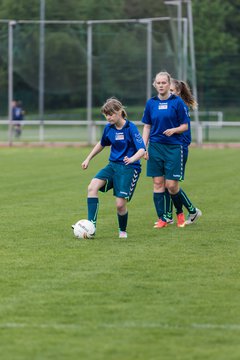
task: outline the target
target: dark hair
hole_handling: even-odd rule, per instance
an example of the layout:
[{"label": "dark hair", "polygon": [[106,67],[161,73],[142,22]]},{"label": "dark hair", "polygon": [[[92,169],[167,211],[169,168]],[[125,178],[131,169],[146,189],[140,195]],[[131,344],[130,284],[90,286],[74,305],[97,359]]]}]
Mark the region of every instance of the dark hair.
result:
[{"label": "dark hair", "polygon": [[121,111],[121,114],[124,119],[127,118],[127,113],[124,107],[120,101],[116,98],[114,97],[110,97],[112,98],[107,99],[105,103],[104,104],[101,109],[101,113],[105,115],[111,115],[116,112]]},{"label": "dark hair", "polygon": [[171,83],[175,86],[176,90],[179,95],[183,100],[189,108],[196,109],[198,105],[198,104],[191,92],[191,90],[189,86],[186,82],[179,80],[171,78]]}]

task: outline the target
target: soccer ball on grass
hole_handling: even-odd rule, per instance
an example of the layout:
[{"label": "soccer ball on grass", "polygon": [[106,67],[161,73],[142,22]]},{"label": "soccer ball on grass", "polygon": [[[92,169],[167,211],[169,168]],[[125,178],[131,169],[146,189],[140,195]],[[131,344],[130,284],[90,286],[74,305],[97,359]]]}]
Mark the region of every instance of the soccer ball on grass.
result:
[{"label": "soccer ball on grass", "polygon": [[94,237],[96,229],[94,225],[91,221],[85,219],[81,219],[83,220],[79,220],[74,226],[73,224],[73,230],[74,234],[77,238],[84,239],[89,239]]}]

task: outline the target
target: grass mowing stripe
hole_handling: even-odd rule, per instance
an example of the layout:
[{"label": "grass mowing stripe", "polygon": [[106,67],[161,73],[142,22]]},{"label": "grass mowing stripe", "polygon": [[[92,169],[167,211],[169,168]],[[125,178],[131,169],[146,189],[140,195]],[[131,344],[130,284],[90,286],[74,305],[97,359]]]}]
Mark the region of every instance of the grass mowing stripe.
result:
[{"label": "grass mowing stripe", "polygon": [[[172,329],[189,329],[209,330],[213,330],[218,329],[226,331],[240,331],[240,324],[197,324],[181,325],[154,323],[137,323],[128,321],[123,323],[117,324],[108,324],[110,323],[97,324],[97,328],[127,328],[125,329],[134,328],[149,328]],[[15,323],[7,323],[5,324],[0,324],[0,328],[30,328],[50,328],[58,330],[65,329],[69,330],[73,330],[80,329],[84,327],[84,325],[78,324],[37,324]]]}]

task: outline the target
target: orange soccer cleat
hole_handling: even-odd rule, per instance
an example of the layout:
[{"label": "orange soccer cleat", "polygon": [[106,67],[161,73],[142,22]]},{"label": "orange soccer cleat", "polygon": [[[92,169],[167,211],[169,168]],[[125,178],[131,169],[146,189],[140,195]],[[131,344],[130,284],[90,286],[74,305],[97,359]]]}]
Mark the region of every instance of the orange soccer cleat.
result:
[{"label": "orange soccer cleat", "polygon": [[164,221],[161,219],[160,219],[154,224],[154,228],[160,228],[167,227],[167,225],[168,225],[166,221]]},{"label": "orange soccer cleat", "polygon": [[185,227],[185,220],[184,213],[181,213],[177,215],[177,227]]}]

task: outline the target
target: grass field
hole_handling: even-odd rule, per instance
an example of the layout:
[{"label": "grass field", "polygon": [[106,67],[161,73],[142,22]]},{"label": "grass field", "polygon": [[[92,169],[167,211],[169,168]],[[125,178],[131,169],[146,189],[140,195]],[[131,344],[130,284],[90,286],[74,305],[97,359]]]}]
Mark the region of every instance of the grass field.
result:
[{"label": "grass field", "polygon": [[152,181],[145,176],[145,165],[134,196],[129,206],[129,239],[118,239],[117,224],[114,199],[111,193],[100,195],[100,207],[97,234],[95,240],[78,240],[73,237],[71,224],[86,216],[86,193],[88,182],[98,169],[107,162],[108,149],[92,161],[88,170],[83,172],[79,166],[90,149],[58,148],[6,148],[0,150],[0,245],[1,258],[0,267],[1,286],[0,309],[0,338],[1,360],[44,360],[48,359],[69,360],[240,360],[240,284],[240,261],[239,184],[240,174],[238,149],[191,149],[187,169],[186,180],[182,187],[204,214],[197,224],[179,230],[175,225],[159,230],[152,227],[156,217],[152,201]]}]

